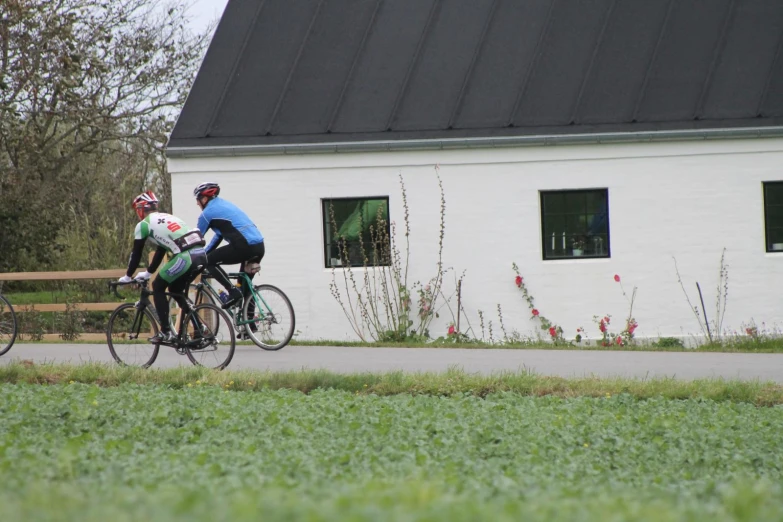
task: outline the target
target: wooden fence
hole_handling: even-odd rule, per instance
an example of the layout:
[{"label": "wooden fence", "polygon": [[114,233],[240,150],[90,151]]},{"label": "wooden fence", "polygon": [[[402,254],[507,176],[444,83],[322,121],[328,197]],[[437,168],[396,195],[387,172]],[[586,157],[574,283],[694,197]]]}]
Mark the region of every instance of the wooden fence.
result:
[{"label": "wooden fence", "polygon": [[[97,279],[118,279],[126,274],[126,269],[108,269],[106,270],[72,271],[40,272],[0,273],[0,282],[5,281],[59,281]],[[17,314],[30,312],[34,310],[40,312],[65,312],[67,305],[63,303],[57,304],[48,303],[44,304],[16,304],[9,300]],[[94,303],[80,303],[71,303],[75,310],[82,311],[103,311],[110,312],[117,308],[121,303],[116,302]],[[88,341],[98,341],[107,339],[105,333],[82,333],[78,339]],[[60,333],[44,334],[43,340],[55,340],[60,339]],[[139,269],[137,273],[143,270]]]}]

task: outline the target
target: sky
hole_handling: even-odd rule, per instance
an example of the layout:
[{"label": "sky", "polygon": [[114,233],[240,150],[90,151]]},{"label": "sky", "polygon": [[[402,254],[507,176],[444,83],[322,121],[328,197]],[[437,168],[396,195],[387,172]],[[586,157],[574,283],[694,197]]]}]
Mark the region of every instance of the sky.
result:
[{"label": "sky", "polygon": [[190,20],[189,27],[195,32],[203,31],[209,24],[212,19],[217,20],[222,14],[228,0],[187,0],[191,6],[187,15]]}]

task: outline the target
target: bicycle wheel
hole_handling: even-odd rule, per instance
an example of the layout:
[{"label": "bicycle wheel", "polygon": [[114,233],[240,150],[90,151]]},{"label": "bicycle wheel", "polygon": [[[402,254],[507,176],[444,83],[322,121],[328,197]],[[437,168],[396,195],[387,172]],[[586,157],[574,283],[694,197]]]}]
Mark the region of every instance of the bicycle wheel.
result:
[{"label": "bicycle wheel", "polygon": [[159,344],[150,343],[148,339],[159,332],[158,325],[151,311],[146,307],[140,315],[135,305],[130,303],[121,304],[112,314],[107,325],[107,340],[110,352],[115,360],[121,365],[147,368],[153,364],[159,352]]},{"label": "bicycle wheel", "polygon": [[271,285],[266,284],[255,286],[254,290],[258,295],[262,310],[256,310],[255,299],[249,298],[245,304],[243,311],[243,316],[246,321],[255,321],[245,325],[245,332],[256,345],[265,350],[279,350],[288,344],[293,336],[295,325],[295,316],[292,304],[282,290]]},{"label": "bicycle wheel", "polygon": [[8,352],[15,342],[18,331],[18,322],[13,308],[8,300],[4,296],[0,295],[0,357]]},{"label": "bicycle wheel", "polygon": [[[185,352],[193,364],[219,370],[228,366],[234,355],[236,339],[229,315],[214,305],[205,303],[194,307],[186,318],[183,328],[187,328],[187,336],[185,336]],[[198,331],[194,326],[194,322],[199,325]]]},{"label": "bicycle wheel", "polygon": [[218,304],[215,300],[211,292],[203,288],[197,288],[197,284],[194,283],[190,285],[189,295],[193,295],[192,300],[195,306],[205,303],[216,305]]}]

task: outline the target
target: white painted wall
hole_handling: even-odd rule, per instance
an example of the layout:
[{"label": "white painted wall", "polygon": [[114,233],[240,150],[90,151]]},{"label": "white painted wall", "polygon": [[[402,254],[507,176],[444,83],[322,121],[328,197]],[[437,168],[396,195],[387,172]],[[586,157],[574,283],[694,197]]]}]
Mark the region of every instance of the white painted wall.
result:
[{"label": "white painted wall", "polygon": [[[478,330],[477,310],[483,310],[498,336],[497,304],[502,306],[506,328],[531,336],[539,330],[513,281],[512,261],[519,265],[540,312],[561,325],[570,339],[581,325],[594,340],[599,333],[591,317],[611,313],[617,323],[628,313],[627,303],[613,277],[619,273],[629,296],[634,284],[638,289],[634,312],[639,324],[637,337],[698,335],[700,330],[676,277],[673,255],[694,305],[698,302],[695,281],[701,284],[709,319],[714,319],[720,254],[724,246],[729,267],[729,297],[723,327],[739,330],[744,321],[778,327],[783,305],[779,297],[783,281],[783,254],[765,253],[762,181],[783,180],[783,139],[757,139],[660,143],[533,147],[469,150],[170,159],[175,213],[194,225],[199,212],[192,195],[193,186],[208,179],[221,183],[222,196],[242,206],[258,224],[266,238],[267,252],[259,279],[282,287],[294,302],[300,339],[356,339],[348,323],[329,291],[333,271],[323,268],[323,229],[320,198],[389,195],[390,217],[401,228],[403,213],[398,175],[403,174],[407,190],[412,231],[410,283],[428,279],[435,274],[440,199],[433,165],[439,164],[447,201],[444,264],[460,273],[466,271],[462,297],[472,326]],[[596,188],[608,187],[612,259],[542,261],[539,190]],[[442,335],[451,316],[447,311],[434,326],[432,335]],[[454,286],[451,275],[444,289],[450,294]]]}]

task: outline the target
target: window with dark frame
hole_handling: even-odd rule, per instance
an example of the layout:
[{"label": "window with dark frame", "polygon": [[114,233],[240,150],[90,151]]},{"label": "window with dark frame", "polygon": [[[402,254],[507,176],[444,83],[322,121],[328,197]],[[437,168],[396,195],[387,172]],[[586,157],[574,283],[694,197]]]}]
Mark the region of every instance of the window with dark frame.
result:
[{"label": "window with dark frame", "polygon": [[325,268],[339,267],[384,266],[390,265],[391,253],[389,210],[389,198],[380,196],[361,198],[340,198],[322,199],[322,212],[324,231]]},{"label": "window with dark frame", "polygon": [[543,260],[565,259],[604,258],[610,257],[610,244],[608,202],[608,189],[584,189],[582,190],[557,190],[540,192],[541,220],[543,238]]},{"label": "window with dark frame", "polygon": [[763,182],[766,252],[783,252],[783,181],[776,181],[774,182]]}]

